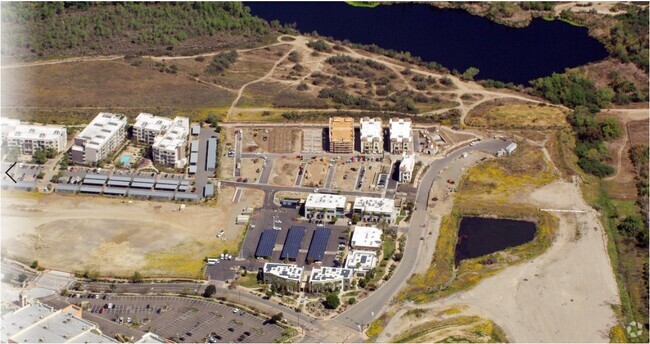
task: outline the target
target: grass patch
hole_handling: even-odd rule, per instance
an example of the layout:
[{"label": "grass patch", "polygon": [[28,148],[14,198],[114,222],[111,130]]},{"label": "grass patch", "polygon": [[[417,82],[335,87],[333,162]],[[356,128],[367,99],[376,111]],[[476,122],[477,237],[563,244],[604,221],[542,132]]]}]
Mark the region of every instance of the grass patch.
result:
[{"label": "grass patch", "polygon": [[[507,339],[502,329],[491,321],[477,316],[457,316],[449,319],[430,321],[418,325],[398,336],[393,341],[397,343],[422,342],[491,342],[507,342]],[[461,326],[466,328],[459,329]],[[447,335],[453,333],[453,335]]]},{"label": "grass patch", "polygon": [[297,335],[297,330],[293,328],[287,328],[281,331],[281,337],[275,339],[276,344],[277,343],[283,343],[290,342],[293,337]]},{"label": "grass patch", "polygon": [[391,259],[395,251],[395,239],[391,237],[386,235],[382,241],[382,245],[383,259],[387,260]]},{"label": "grass patch", "polygon": [[566,112],[560,108],[538,104],[524,103],[504,104],[499,101],[494,102],[488,102],[484,105],[480,105],[466,117],[465,122],[468,126],[495,128],[557,128],[568,127],[568,123],[566,119]]},{"label": "grass patch", "polygon": [[346,1],[347,4],[355,7],[370,8],[374,8],[381,5],[381,3],[379,2],[375,2],[355,1]]},{"label": "grass patch", "polygon": [[260,284],[257,280],[257,278],[256,274],[252,273],[247,273],[246,276],[242,276],[237,280],[237,284],[244,287],[251,288],[257,288],[261,285]]}]

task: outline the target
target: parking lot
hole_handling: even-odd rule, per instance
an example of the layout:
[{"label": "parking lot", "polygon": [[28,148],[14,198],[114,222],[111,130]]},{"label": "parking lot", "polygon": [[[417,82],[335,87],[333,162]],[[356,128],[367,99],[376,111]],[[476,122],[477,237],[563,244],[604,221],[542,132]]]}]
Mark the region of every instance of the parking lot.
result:
[{"label": "parking lot", "polygon": [[223,342],[227,343],[238,342],[250,343],[257,342],[272,342],[279,337],[282,328],[277,325],[269,323],[264,319],[249,313],[212,301],[179,297],[161,296],[106,296],[95,298],[87,298],[88,294],[82,294],[82,299],[69,297],[67,301],[71,303],[88,302],[88,312],[123,326],[139,329],[145,332],[150,331],[170,340],[180,342]]}]

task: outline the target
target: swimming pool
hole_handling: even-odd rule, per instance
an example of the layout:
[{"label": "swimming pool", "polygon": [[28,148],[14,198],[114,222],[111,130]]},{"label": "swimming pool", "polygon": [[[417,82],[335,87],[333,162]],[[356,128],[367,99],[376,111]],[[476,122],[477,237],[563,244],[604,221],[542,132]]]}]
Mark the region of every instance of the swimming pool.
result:
[{"label": "swimming pool", "polygon": [[121,156],[120,163],[124,164],[128,164],[130,161],[131,157],[129,156],[123,156],[122,158]]}]

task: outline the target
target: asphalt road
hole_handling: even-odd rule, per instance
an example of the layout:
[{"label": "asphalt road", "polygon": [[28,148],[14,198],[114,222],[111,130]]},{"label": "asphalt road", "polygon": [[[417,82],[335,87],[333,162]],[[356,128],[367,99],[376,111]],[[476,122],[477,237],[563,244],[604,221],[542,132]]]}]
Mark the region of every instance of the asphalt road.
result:
[{"label": "asphalt road", "polygon": [[435,180],[440,171],[454,159],[458,158],[462,153],[474,150],[478,150],[494,154],[500,149],[505,148],[510,142],[498,140],[486,140],[474,146],[464,146],[450,153],[445,157],[431,163],[429,169],[422,179],[415,199],[415,210],[412,216],[407,238],[404,256],[394,272],[393,276],[377,290],[368,297],[334,318],[334,320],[352,329],[358,329],[359,325],[366,326],[388,308],[390,301],[403,286],[411,275],[417,259],[421,254],[422,241],[420,239],[423,235],[424,228],[422,226],[427,219],[427,207],[430,191]]},{"label": "asphalt road", "polygon": [[[314,191],[314,188],[301,187],[281,186],[277,186],[265,184],[257,184],[238,182],[226,181],[222,181],[222,185],[229,186],[233,186],[241,188],[252,188],[261,190],[267,193],[267,195],[280,191],[304,192],[311,193]],[[361,196],[376,197],[380,196],[380,192],[367,192],[347,190],[329,190],[321,188],[321,193],[328,191],[342,195]]]}]

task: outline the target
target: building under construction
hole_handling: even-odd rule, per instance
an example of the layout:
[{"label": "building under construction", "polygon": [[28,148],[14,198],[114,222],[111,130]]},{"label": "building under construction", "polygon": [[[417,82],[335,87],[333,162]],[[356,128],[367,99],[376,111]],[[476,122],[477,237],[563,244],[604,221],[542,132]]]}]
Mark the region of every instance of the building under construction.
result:
[{"label": "building under construction", "polygon": [[354,119],[350,117],[331,117],[329,124],[329,148],[331,153],[340,154],[352,154],[354,149]]}]

